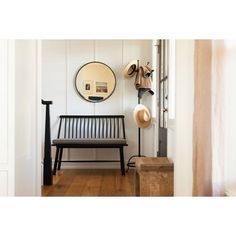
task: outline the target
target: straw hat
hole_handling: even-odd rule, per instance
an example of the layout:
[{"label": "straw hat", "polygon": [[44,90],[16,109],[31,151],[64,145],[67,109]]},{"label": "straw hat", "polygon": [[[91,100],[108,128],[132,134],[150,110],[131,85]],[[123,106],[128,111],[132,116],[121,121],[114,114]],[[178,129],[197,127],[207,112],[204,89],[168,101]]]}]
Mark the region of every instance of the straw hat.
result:
[{"label": "straw hat", "polygon": [[133,117],[136,124],[139,128],[146,128],[151,124],[151,120],[152,120],[151,114],[148,108],[145,106],[141,104],[138,104],[135,108],[133,113]]},{"label": "straw hat", "polygon": [[123,74],[125,78],[129,78],[133,77],[136,72],[138,65],[138,60],[132,60],[131,62],[127,64],[123,72]]}]

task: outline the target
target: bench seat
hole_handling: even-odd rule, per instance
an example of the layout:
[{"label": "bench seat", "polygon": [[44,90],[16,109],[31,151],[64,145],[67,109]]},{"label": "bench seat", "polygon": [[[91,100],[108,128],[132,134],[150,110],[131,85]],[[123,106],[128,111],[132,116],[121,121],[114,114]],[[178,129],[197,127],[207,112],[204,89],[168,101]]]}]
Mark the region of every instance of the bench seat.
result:
[{"label": "bench seat", "polygon": [[127,146],[127,141],[124,139],[93,139],[87,138],[85,139],[54,139],[53,141],[53,145],[60,145],[69,144],[74,145],[72,144],[81,145],[79,144],[84,145],[101,145],[105,144],[112,145],[122,145]]}]

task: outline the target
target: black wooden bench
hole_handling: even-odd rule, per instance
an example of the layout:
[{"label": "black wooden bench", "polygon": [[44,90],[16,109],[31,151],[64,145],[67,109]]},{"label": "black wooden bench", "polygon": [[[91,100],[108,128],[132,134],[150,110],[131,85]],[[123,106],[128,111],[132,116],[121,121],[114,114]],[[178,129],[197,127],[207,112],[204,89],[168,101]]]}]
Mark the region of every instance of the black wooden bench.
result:
[{"label": "black wooden bench", "polygon": [[[123,148],[128,145],[126,141],[125,131],[124,116],[122,115],[61,115],[60,118],[58,134],[57,139],[52,140],[52,145],[56,146],[56,150],[54,166],[53,173],[55,175],[57,169],[60,170],[62,162],[120,162],[120,164],[122,175],[125,175],[124,153]],[[63,161],[62,159],[63,149],[65,148],[119,148],[120,154],[120,160],[73,160]]]}]

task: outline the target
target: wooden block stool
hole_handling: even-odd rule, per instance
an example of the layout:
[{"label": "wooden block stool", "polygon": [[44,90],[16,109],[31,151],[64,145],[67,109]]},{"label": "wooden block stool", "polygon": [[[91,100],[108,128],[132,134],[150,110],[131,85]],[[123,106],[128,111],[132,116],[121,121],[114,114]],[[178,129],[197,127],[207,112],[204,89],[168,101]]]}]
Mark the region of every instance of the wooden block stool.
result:
[{"label": "wooden block stool", "polygon": [[173,173],[174,167],[173,163],[169,161],[167,157],[137,157],[135,161],[136,171],[136,196],[173,196]]}]

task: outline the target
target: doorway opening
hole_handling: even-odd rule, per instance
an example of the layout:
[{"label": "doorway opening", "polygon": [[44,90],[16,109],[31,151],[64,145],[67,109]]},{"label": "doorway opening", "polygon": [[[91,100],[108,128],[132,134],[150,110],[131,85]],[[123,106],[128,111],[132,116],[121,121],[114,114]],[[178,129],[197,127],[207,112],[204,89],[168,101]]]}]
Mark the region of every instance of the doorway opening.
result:
[{"label": "doorway opening", "polygon": [[[59,40],[42,40],[41,47],[41,72],[42,84],[41,89],[42,95],[42,99],[53,102],[51,109],[51,138],[53,139],[57,137],[60,115],[72,115],[76,114],[87,115],[104,115],[124,114],[125,118],[128,146],[125,151],[126,162],[129,156],[137,152],[138,140],[136,140],[137,135],[137,128],[133,120],[133,111],[137,103],[137,92],[134,87],[134,82],[130,79],[124,79],[121,72],[127,63],[134,59],[138,59],[142,65],[146,65],[149,61],[150,66],[154,68],[156,75],[153,79],[154,89],[155,96],[145,95],[142,100],[142,103],[149,108],[155,119],[149,128],[141,130],[141,148],[146,157],[168,156],[167,142],[168,136],[168,104],[169,40]],[[74,86],[74,79],[79,68],[91,61],[100,61],[109,65],[115,72],[117,79],[116,87],[110,98],[103,102],[93,103],[86,101],[79,96]],[[63,158],[69,163],[63,163],[63,169],[58,176],[55,176],[55,182],[61,188],[69,178],[77,179],[72,175],[76,173],[86,179],[87,173],[97,176],[103,176],[102,182],[110,182],[107,178],[109,171],[119,169],[119,163],[104,163],[101,165],[98,163],[72,163],[77,157],[88,158],[97,161],[107,158],[119,156],[119,153],[115,150],[85,149],[76,150],[70,149],[63,151]],[[112,179],[122,183],[127,187],[130,183],[130,176],[135,175],[133,170],[127,178],[127,183],[120,181],[117,176],[112,174]],[[102,184],[93,182],[94,176],[91,181],[84,183],[84,186],[89,186],[93,183],[95,187]],[[42,127],[45,127],[45,109],[43,106],[42,123]],[[156,49],[153,42],[157,43],[156,61],[153,58],[153,53]],[[79,184],[71,180],[71,187],[72,189]],[[56,150],[52,146],[52,159],[54,160]],[[91,80],[88,80],[89,90],[93,88]],[[63,173],[67,180],[62,179]],[[105,92],[110,87],[106,85]],[[64,171],[69,171],[67,176]],[[121,188],[121,186],[116,187],[114,188]],[[94,172],[94,169],[99,170]]]}]

